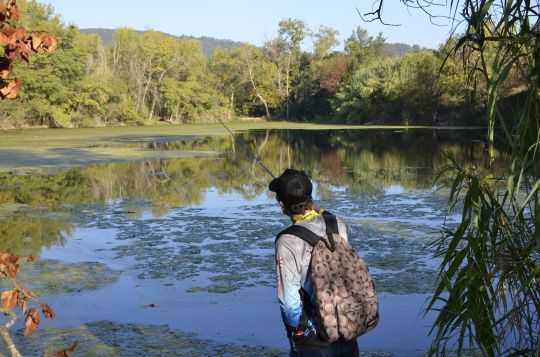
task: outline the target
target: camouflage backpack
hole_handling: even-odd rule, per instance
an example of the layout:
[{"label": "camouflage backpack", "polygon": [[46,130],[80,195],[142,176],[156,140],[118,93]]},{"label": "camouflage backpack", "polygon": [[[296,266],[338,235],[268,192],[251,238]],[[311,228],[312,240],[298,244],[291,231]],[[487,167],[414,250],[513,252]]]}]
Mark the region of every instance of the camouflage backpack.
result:
[{"label": "camouflage backpack", "polygon": [[372,280],[369,274],[368,267],[364,260],[358,256],[348,241],[339,235],[336,217],[326,212],[322,214],[326,224],[326,236],[320,237],[305,227],[294,225],[279,233],[278,238],[283,234],[292,234],[304,240],[313,247],[310,265],[314,292],[312,307],[315,317],[315,323],[320,338],[327,341],[334,342],[341,338],[351,340],[373,329],[379,321],[378,306],[378,301]]}]

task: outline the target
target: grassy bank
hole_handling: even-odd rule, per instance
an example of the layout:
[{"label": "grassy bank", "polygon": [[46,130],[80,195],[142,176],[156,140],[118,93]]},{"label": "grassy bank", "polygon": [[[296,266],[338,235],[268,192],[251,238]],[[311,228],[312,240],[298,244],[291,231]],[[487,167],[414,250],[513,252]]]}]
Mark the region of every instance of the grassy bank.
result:
[{"label": "grassy bank", "polygon": [[[21,129],[5,130],[0,132],[0,148],[74,148],[87,147],[97,144],[123,143],[127,140],[136,141],[142,141],[151,137],[153,141],[160,138],[173,140],[175,136],[196,135],[212,135],[227,134],[226,130],[220,123],[215,124],[189,124],[145,126],[130,126],[70,129]],[[436,127],[424,126],[392,126],[370,125],[334,125],[310,123],[250,121],[252,122],[235,122],[227,123],[228,127],[235,131],[263,129],[292,129],[315,130],[364,129],[392,129],[397,130],[426,128],[446,130],[451,129],[466,129],[472,127],[456,127],[440,126]]]},{"label": "grassy bank", "polygon": [[[20,171],[57,169],[103,163],[194,156],[202,156],[215,155],[216,151],[204,150],[158,150],[146,147],[144,144],[172,142],[200,136],[227,135],[227,130],[219,123],[213,124],[197,124],[115,127],[70,129],[44,129],[8,130],[0,132],[0,171]],[[307,123],[249,121],[251,122],[234,122],[227,124],[232,131],[275,129],[331,130],[354,129],[363,130],[376,129],[402,130],[406,129],[431,128],[423,126],[369,126],[347,125],[331,125]],[[430,127],[434,129],[464,129],[455,127]]]}]

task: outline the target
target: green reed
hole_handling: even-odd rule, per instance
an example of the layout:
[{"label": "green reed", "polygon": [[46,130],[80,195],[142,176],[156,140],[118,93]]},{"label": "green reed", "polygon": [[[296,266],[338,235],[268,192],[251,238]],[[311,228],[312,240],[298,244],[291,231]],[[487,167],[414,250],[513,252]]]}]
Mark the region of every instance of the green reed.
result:
[{"label": "green reed", "polygon": [[[434,337],[431,354],[483,355],[487,356],[510,355],[538,355],[540,351],[539,340],[540,278],[540,216],[539,188],[540,184],[540,88],[539,1],[515,0],[484,1],[465,0],[450,2],[451,7],[465,22],[467,30],[456,42],[450,55],[460,55],[474,85],[485,102],[490,156],[493,151],[497,128],[502,132],[501,142],[511,156],[501,176],[490,167],[481,174],[473,167],[465,168],[449,156],[449,164],[442,169],[438,181],[448,173],[453,177],[449,200],[449,211],[461,209],[461,222],[456,225],[446,224],[439,237],[433,243],[437,256],[441,258],[438,286],[425,311],[436,311],[437,317],[431,331]],[[513,104],[508,89],[517,78],[525,85],[519,96],[524,104]]]}]

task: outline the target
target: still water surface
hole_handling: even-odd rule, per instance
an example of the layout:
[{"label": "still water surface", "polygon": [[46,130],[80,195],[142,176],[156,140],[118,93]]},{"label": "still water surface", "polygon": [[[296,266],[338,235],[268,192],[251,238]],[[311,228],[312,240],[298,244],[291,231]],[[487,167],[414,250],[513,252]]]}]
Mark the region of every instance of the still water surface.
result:
[{"label": "still water surface", "polygon": [[[290,223],[280,211],[267,187],[269,177],[230,136],[185,137],[181,140],[130,140],[121,145],[168,152],[192,150],[209,155],[87,166],[38,174],[0,173],[0,250],[39,256],[39,263],[23,265],[21,279],[37,290],[41,297],[56,309],[58,319],[41,327],[52,335],[83,326],[94,338],[82,339],[88,344],[118,345],[109,347],[121,354],[128,354],[121,343],[108,340],[111,331],[127,330],[129,326],[166,325],[172,330],[197,333],[188,337],[202,354],[236,353],[241,350],[217,348],[221,346],[241,345],[260,346],[285,350],[287,346],[276,300],[273,246],[275,234]],[[484,156],[483,132],[451,130],[353,130],[331,131],[274,130],[246,132],[238,134],[276,175],[288,167],[305,169],[314,180],[316,204],[344,217],[351,224],[353,245],[368,262],[380,296],[381,321],[378,328],[358,340],[363,351],[382,351],[397,355],[414,355],[429,348],[428,330],[434,315],[422,316],[422,308],[434,287],[437,263],[427,245],[445,221],[447,191],[432,186],[435,171],[446,163],[443,151],[449,152],[462,164],[479,166]],[[152,344],[170,345],[175,343],[174,334],[167,343],[164,335],[146,343],[144,353],[158,354]],[[282,353],[274,350],[261,348],[249,352],[253,354]],[[134,335],[126,334],[123,344],[134,344]],[[446,219],[450,224],[458,218],[451,214]]]}]

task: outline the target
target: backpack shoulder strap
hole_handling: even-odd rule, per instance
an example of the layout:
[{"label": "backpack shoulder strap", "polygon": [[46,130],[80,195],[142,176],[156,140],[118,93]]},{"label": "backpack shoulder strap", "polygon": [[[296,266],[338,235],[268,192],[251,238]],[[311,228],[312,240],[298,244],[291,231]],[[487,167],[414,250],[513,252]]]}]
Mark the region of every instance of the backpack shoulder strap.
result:
[{"label": "backpack shoulder strap", "polygon": [[285,234],[289,234],[294,235],[300,238],[305,241],[313,247],[315,247],[318,242],[322,240],[329,250],[333,252],[335,249],[335,242],[332,234],[339,234],[339,231],[336,216],[327,211],[323,211],[322,215],[324,219],[326,227],[326,235],[327,239],[325,239],[312,232],[312,231],[302,226],[298,225],[293,225],[282,231],[278,234],[275,241],[277,242],[281,235]]},{"label": "backpack shoulder strap", "polygon": [[331,212],[323,211],[322,215],[325,221],[327,235],[329,235],[333,233],[335,234],[339,234],[339,232],[337,220],[336,216],[330,213]]},{"label": "backpack shoulder strap", "polygon": [[339,231],[336,216],[330,213],[325,211],[322,215],[324,219],[326,227],[326,235],[328,239],[328,248],[333,252],[335,249],[335,242],[333,236],[335,234],[339,234]]},{"label": "backpack shoulder strap", "polygon": [[305,241],[313,247],[317,244],[322,237],[317,235],[310,230],[304,227],[297,225],[292,225],[278,234],[276,238],[276,243],[281,235],[288,234],[294,235],[300,238]]}]

